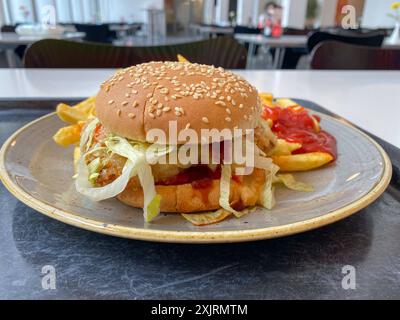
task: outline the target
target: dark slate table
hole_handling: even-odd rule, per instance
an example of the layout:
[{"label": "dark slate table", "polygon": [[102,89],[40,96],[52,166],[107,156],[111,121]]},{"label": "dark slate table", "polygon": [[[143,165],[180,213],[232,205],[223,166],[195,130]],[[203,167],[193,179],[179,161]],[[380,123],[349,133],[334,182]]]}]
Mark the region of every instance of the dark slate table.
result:
[{"label": "dark slate table", "polygon": [[[400,195],[397,176],[397,149],[388,145],[384,145],[395,162],[395,175],[391,186],[379,200],[358,214],[336,224],[310,232],[285,238],[251,243],[218,245],[177,245],[150,243],[114,238],[78,229],[53,220],[34,211],[17,200],[0,184],[0,299],[240,299],[400,299]],[[4,142],[9,135],[26,123],[48,112],[48,109],[0,108],[0,143]],[[342,289],[342,268],[347,265],[354,266],[356,271],[356,290],[346,290]],[[54,266],[56,273],[56,290],[43,290],[42,285],[42,268],[47,265]]]}]

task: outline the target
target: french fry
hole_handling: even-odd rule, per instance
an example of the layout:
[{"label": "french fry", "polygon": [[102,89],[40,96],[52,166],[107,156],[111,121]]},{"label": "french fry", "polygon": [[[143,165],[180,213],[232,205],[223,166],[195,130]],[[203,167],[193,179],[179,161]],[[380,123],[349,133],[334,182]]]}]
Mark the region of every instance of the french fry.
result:
[{"label": "french fry", "polygon": [[189,62],[185,57],[179,54],[177,56],[178,62],[183,63]]},{"label": "french fry", "polygon": [[284,108],[288,108],[293,106],[297,106],[298,104],[292,100],[290,99],[276,99],[276,101],[275,102],[278,107]]},{"label": "french fry", "polygon": [[280,167],[281,171],[286,172],[297,172],[308,171],[316,169],[321,167],[333,161],[334,159],[330,154],[322,152],[313,152],[315,153],[310,153],[294,155],[274,156],[271,157],[274,163]]},{"label": "french fry", "polygon": [[95,97],[92,97],[72,107],[65,104],[59,104],[57,107],[57,114],[61,120],[67,123],[72,124],[76,124],[80,121],[85,121],[94,115],[94,107]]},{"label": "french fry", "polygon": [[285,156],[290,155],[295,151],[301,148],[303,144],[297,143],[292,143],[287,141],[283,139],[278,139],[275,147],[269,155],[272,156]]},{"label": "french fry", "polygon": [[81,121],[79,124],[77,124],[66,127],[61,128],[54,136],[53,139],[57,144],[63,147],[67,147],[71,145],[79,142],[83,124]]},{"label": "french fry", "polygon": [[314,129],[316,133],[320,133],[321,131],[321,129],[320,124],[314,116],[311,116],[312,120],[313,120],[314,128]]},{"label": "french fry", "polygon": [[261,100],[263,103],[264,104],[270,107],[273,107],[274,105],[273,101],[274,99],[273,95],[270,93],[259,93],[259,96]]},{"label": "french fry", "polygon": [[74,149],[73,159],[74,161],[74,172],[76,173],[77,171],[78,163],[80,159],[81,155],[81,152],[80,147],[76,146]]}]

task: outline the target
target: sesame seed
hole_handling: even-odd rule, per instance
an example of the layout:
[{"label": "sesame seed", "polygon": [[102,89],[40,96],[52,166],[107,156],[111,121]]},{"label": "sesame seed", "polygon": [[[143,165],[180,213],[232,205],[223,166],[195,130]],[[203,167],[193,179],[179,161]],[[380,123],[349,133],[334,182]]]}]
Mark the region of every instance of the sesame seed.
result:
[{"label": "sesame seed", "polygon": [[152,98],[153,96],[152,92],[151,94],[150,92],[147,96],[147,98]]},{"label": "sesame seed", "polygon": [[231,102],[232,101],[232,97],[230,96],[228,96],[227,99],[228,102]]},{"label": "sesame seed", "polygon": [[210,123],[208,118],[207,117],[203,117],[202,120],[204,123],[209,124]]},{"label": "sesame seed", "polygon": [[122,111],[119,109],[117,111],[117,115],[120,116],[121,116]]},{"label": "sesame seed", "polygon": [[157,110],[156,113],[156,114],[159,118],[162,114],[162,110]]},{"label": "sesame seed", "polygon": [[186,129],[188,129],[192,126],[190,125],[192,124],[188,123],[185,128]]},{"label": "sesame seed", "polygon": [[171,108],[169,107],[165,107],[161,110],[163,110],[163,112],[167,112],[171,111]]},{"label": "sesame seed", "polygon": [[217,105],[224,106],[225,108],[226,104],[226,103],[222,101],[218,101],[214,103]]},{"label": "sesame seed", "polygon": [[226,111],[230,116],[232,114],[231,110],[227,108]]},{"label": "sesame seed", "polygon": [[231,122],[233,120],[229,117],[228,117],[224,119],[228,122]]},{"label": "sesame seed", "polygon": [[129,104],[129,102],[125,101],[123,103],[122,101],[122,106],[125,106]]},{"label": "sesame seed", "polygon": [[136,115],[132,113],[129,113],[128,116],[131,120],[132,119],[136,117]]},{"label": "sesame seed", "polygon": [[125,95],[126,98],[130,98],[130,94],[128,93],[126,94]]},{"label": "sesame seed", "polygon": [[243,104],[240,104],[239,107],[241,109],[245,108],[244,107]]},{"label": "sesame seed", "polygon": [[138,94],[138,92],[139,91],[135,90],[130,91],[134,94]]},{"label": "sesame seed", "polygon": [[153,113],[149,113],[150,118],[155,119],[156,117]]},{"label": "sesame seed", "polygon": [[134,101],[132,107],[135,108],[139,106],[139,103],[136,101]]}]

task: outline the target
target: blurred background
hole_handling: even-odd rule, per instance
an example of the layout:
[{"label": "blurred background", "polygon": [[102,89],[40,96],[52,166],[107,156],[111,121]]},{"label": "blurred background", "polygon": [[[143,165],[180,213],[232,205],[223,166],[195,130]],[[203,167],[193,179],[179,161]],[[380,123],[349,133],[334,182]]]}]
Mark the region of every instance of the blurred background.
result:
[{"label": "blurred background", "polygon": [[400,3],[389,0],[281,0],[274,1],[252,0],[19,0],[0,0],[0,67],[55,68],[79,67],[88,68],[122,67],[152,60],[176,60],[178,54],[193,62],[205,63],[235,69],[342,69],[395,69],[399,68],[398,53],[400,46]]}]

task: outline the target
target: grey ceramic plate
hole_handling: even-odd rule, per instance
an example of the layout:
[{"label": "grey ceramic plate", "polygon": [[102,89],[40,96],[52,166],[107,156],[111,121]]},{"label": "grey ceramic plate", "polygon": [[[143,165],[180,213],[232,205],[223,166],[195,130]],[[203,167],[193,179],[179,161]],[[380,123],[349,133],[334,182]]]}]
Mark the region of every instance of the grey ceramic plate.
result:
[{"label": "grey ceramic plate", "polygon": [[50,114],[29,124],[17,132],[4,144],[0,154],[0,172],[3,183],[16,197],[29,206],[50,217],[75,226],[101,233],[135,239],[165,242],[198,243],[214,243],[250,241],[278,237],[293,234],[320,227],[342,219],[364,208],[379,197],[389,184],[392,172],[389,158],[379,145],[370,138],[353,127],[325,115],[321,115],[323,128],[334,135],[338,140],[339,159],[335,164],[312,172],[297,174],[299,180],[313,184],[317,191],[313,193],[299,193],[284,189],[277,189],[277,206],[272,210],[259,209],[255,212],[241,219],[230,219],[215,225],[204,227],[195,227],[177,215],[165,215],[150,225],[145,225],[141,211],[124,205],[115,199],[99,203],[92,202],[75,192],[73,179],[72,149],[62,149],[53,142],[52,136],[63,124],[55,114]]}]

